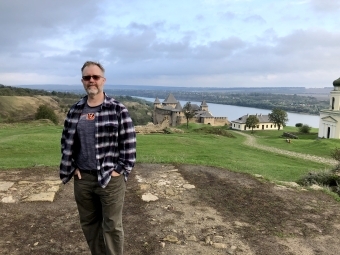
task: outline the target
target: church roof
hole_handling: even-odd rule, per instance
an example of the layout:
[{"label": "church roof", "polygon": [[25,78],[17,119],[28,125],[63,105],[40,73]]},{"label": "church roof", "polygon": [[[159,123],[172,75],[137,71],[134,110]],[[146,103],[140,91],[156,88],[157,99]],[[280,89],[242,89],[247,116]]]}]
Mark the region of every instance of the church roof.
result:
[{"label": "church roof", "polygon": [[340,85],[340,78],[337,79],[333,81],[333,86],[335,86],[339,87]]},{"label": "church roof", "polygon": [[154,104],[160,104],[161,103],[159,99],[158,98],[157,96],[154,102]]},{"label": "church roof", "polygon": [[324,121],[326,121],[335,123],[339,122],[337,120],[330,116],[325,116],[327,117],[320,118]]},{"label": "church roof", "polygon": [[177,101],[173,95],[171,92],[163,102],[163,105],[165,103],[172,104],[176,104],[177,102]]}]

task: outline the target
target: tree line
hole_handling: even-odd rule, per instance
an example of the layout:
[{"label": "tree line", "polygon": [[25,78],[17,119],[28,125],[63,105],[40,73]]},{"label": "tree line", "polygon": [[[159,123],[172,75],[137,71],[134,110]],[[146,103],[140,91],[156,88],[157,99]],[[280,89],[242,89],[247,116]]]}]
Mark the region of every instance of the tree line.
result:
[{"label": "tree line", "polygon": [[318,115],[320,110],[329,108],[329,100],[318,100],[317,98],[310,96],[303,96],[295,94],[285,94],[263,93],[258,92],[246,93],[215,92],[187,91],[172,91],[166,90],[162,91],[158,90],[113,90],[114,93],[118,95],[125,95],[154,98],[166,98],[169,93],[173,94],[177,100],[191,101],[202,101],[204,100],[208,103],[212,103],[230,105],[240,106],[273,110],[271,109],[278,108],[290,112],[313,114]]},{"label": "tree line", "polygon": [[44,96],[56,96],[60,98],[79,98],[79,95],[74,93],[63,92],[53,91],[48,91],[41,89],[37,89],[21,88],[17,87],[7,86],[0,84],[0,96],[35,96],[39,95]]}]

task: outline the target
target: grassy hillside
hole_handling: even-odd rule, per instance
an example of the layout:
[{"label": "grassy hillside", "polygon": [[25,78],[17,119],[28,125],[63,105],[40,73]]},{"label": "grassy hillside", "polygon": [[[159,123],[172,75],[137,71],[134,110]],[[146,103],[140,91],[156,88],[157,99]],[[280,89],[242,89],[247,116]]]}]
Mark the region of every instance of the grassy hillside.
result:
[{"label": "grassy hillside", "polygon": [[1,122],[15,122],[22,121],[33,120],[37,109],[41,105],[48,105],[57,112],[61,110],[58,102],[53,98],[49,96],[0,96],[0,118]]},{"label": "grassy hillside", "polygon": [[[137,162],[162,163],[179,163],[214,166],[220,167],[234,171],[255,174],[260,174],[271,180],[294,181],[311,171],[323,171],[331,167],[327,165],[308,161],[259,150],[255,148],[247,146],[243,144],[245,137],[241,136],[237,132],[225,130],[221,131],[222,127],[209,127],[214,130],[207,131],[201,130],[202,125],[191,125],[188,132],[185,127],[181,127],[186,133],[143,135],[137,135]],[[53,166],[58,167],[60,158],[60,144],[61,126],[52,125],[39,121],[28,124],[4,124],[0,125],[0,169],[18,168],[22,168],[40,165]],[[324,150],[330,151],[334,146],[332,140],[324,140],[325,145]],[[314,155],[319,155],[315,148],[311,147],[304,152]],[[227,137],[227,133],[232,134]]]},{"label": "grassy hillside", "polygon": [[[257,143],[264,145],[278,148],[295,152],[304,153],[308,153],[312,152],[312,155],[315,155],[323,157],[330,157],[330,148],[340,147],[340,141],[337,139],[318,139],[318,128],[313,128],[309,134],[298,133],[298,127],[285,127],[284,130],[276,131],[257,131],[253,134],[257,139]],[[282,139],[283,132],[295,133],[298,137],[298,139],[291,139],[291,143],[287,143],[283,137]]]},{"label": "grassy hillside", "polygon": [[[33,120],[37,110],[40,105],[46,105],[53,109],[59,119],[60,125],[63,121],[67,111],[71,105],[78,101],[83,95],[59,92],[51,92],[40,90],[35,90],[11,87],[0,85],[0,123],[9,123],[27,121]],[[143,100],[124,96],[115,97],[114,98],[126,105],[135,124],[136,125],[142,125],[152,121],[151,120],[153,107],[150,103]]]}]

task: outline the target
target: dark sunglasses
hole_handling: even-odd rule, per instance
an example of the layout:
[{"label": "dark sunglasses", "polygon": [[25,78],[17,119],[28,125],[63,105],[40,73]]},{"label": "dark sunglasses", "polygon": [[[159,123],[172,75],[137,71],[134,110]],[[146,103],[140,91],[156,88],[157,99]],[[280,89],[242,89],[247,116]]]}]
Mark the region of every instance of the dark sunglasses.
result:
[{"label": "dark sunglasses", "polygon": [[97,81],[98,80],[101,78],[104,78],[102,76],[98,75],[89,75],[87,76],[82,76],[82,79],[86,81],[90,81],[91,79],[92,78]]}]

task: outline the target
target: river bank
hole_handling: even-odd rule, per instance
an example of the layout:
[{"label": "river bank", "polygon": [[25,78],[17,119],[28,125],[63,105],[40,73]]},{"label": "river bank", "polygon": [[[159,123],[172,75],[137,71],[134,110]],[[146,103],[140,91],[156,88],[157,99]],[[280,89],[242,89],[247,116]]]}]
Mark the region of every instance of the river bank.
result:
[{"label": "river bank", "polygon": [[[214,117],[227,117],[229,121],[235,120],[244,115],[249,114],[261,114],[266,115],[272,112],[271,110],[239,106],[208,103],[209,110]],[[306,124],[314,128],[319,128],[319,116],[317,115],[304,114],[291,112],[287,112],[288,116],[288,120],[287,125],[290,126],[295,126],[296,123],[301,123]],[[153,103],[155,100],[155,98],[140,97],[136,97]],[[187,101],[178,100],[183,107]],[[199,105],[203,102],[193,101],[190,103]],[[161,102],[165,99],[159,99]]]}]

